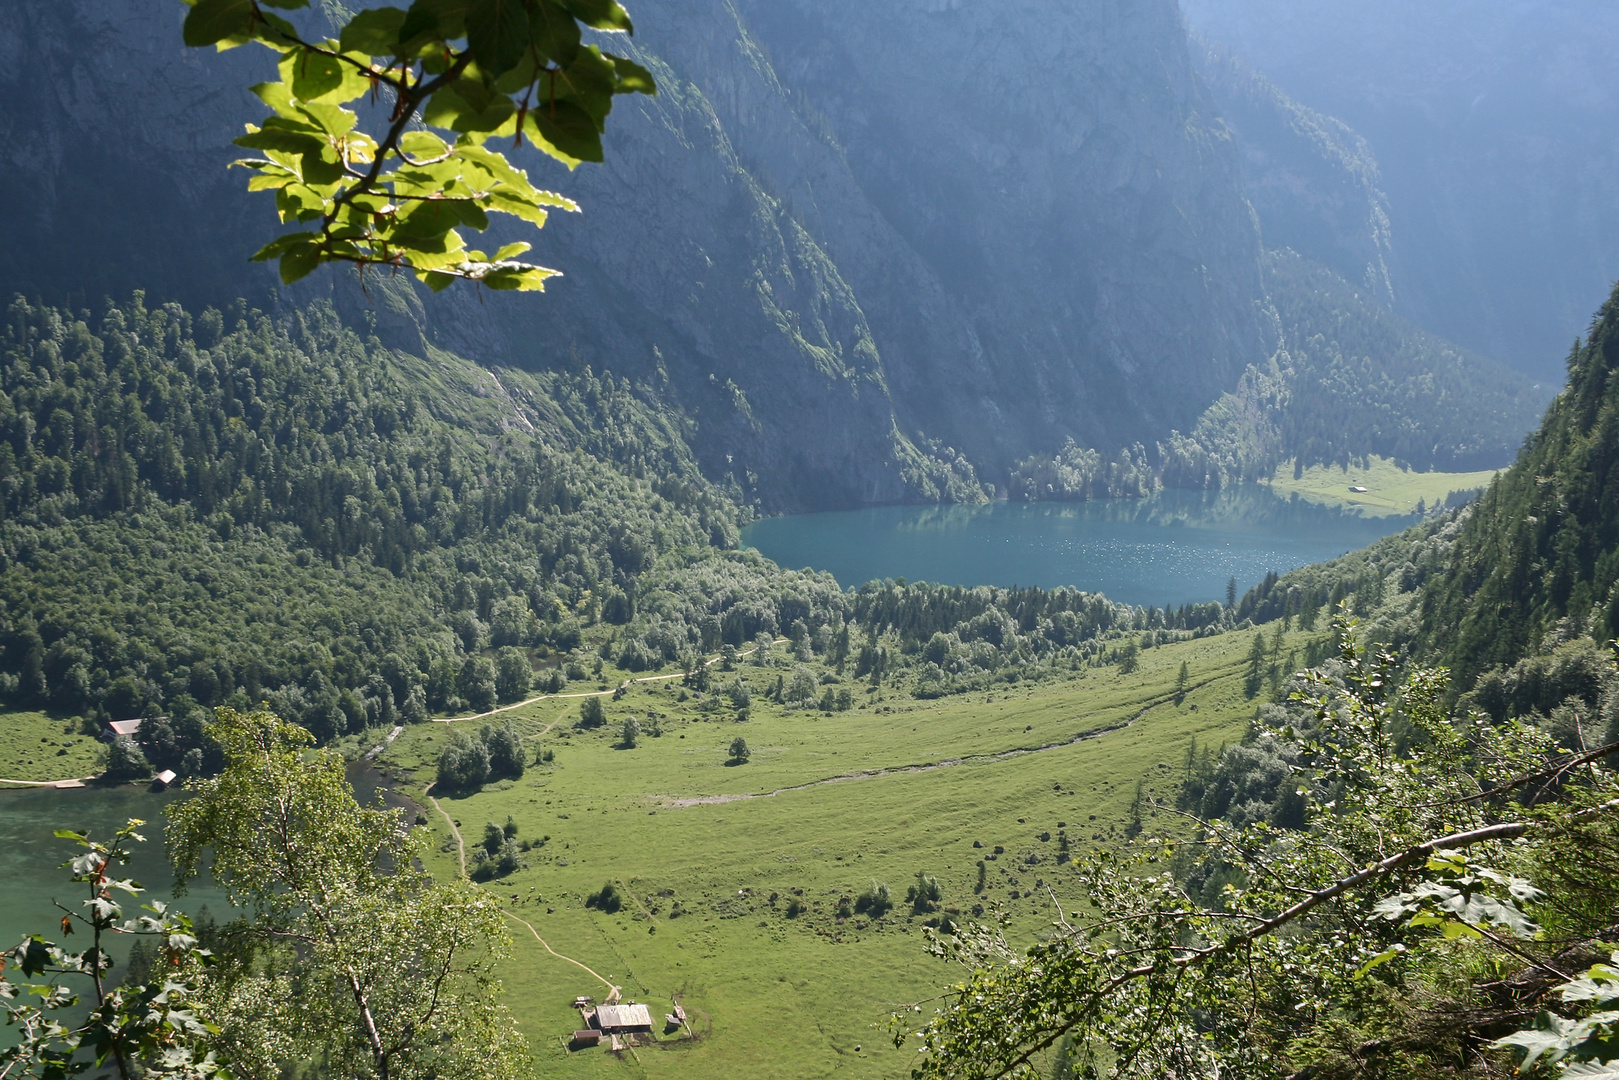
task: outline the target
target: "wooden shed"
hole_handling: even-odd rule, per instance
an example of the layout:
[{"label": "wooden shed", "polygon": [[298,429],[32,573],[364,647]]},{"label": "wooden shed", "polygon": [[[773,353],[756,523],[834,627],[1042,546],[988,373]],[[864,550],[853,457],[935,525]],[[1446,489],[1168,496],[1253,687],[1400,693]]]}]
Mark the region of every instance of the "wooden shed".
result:
[{"label": "wooden shed", "polygon": [[155,791],[161,791],[166,789],[176,781],[177,775],[173,770],[165,769],[157,774],[153,779],[151,787]]},{"label": "wooden shed", "polygon": [[110,738],[116,738],[122,736],[134,737],[140,729],[143,722],[143,718],[135,718],[126,720],[108,721],[105,725],[105,729]]},{"label": "wooden shed", "polygon": [[571,1043],[574,1047],[591,1047],[599,1045],[603,1032],[593,1029],[582,1029],[572,1032]]},{"label": "wooden shed", "polygon": [[627,1003],[615,1005],[601,1005],[596,1007],[595,1014],[596,1026],[604,1033],[651,1032],[653,1022],[649,1007],[644,1004]]}]

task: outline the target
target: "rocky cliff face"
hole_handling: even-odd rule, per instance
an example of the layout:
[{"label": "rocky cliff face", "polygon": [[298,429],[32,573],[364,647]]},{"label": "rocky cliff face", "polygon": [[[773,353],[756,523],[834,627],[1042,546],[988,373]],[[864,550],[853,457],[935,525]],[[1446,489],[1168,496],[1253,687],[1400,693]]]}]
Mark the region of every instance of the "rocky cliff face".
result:
[{"label": "rocky cliff face", "polygon": [[1221,113],[1237,137],[1249,199],[1258,213],[1267,250],[1291,249],[1325,266],[1387,308],[1395,306],[1396,290],[1390,269],[1393,252],[1388,200],[1382,189],[1379,166],[1365,139],[1342,122],[1299,104],[1272,82],[1222,45],[1194,35],[1194,59]]},{"label": "rocky cliff face", "polygon": [[885,230],[834,213],[815,182],[768,145],[754,151],[817,229],[861,296],[903,415],[1001,471],[1016,457],[1061,445],[1064,439],[1111,449],[1189,423],[1251,361],[1268,354],[1257,317],[1259,239],[1244,195],[1235,150],[1192,69],[1176,5],[1171,2],[1074,4],[1043,0],[986,5],[943,0],[900,0],[879,4],[840,0],[746,0],[741,9],[793,98],[841,150],[850,180]]},{"label": "rocky cliff face", "polygon": [[[1260,242],[1234,148],[1194,74],[1174,0],[1077,5],[1031,0],[987,7],[947,1],[672,0],[639,7],[636,47],[659,78],[660,96],[619,105],[609,129],[607,164],[569,174],[534,157],[522,163],[584,204],[582,216],[558,215],[539,237],[535,254],[567,273],[545,296],[420,295],[380,281],[367,298],[334,270],[279,303],[331,295],[350,319],[370,321],[405,344],[435,343],[497,366],[605,368],[641,380],[687,413],[704,468],[774,510],[977,496],[1018,457],[1074,440],[1106,449],[1183,428],[1269,348],[1261,319]],[[0,42],[6,239],[13,252],[0,285],[55,300],[147,289],[153,298],[218,303],[238,294],[273,303],[267,275],[240,260],[272,232],[270,200],[243,193],[227,141],[256,111],[244,88],[267,65],[250,51],[186,53],[177,43],[181,9],[165,0],[24,0]]]},{"label": "rocky cliff face", "polygon": [[1204,0],[1183,0],[1188,22],[1236,52],[1302,104],[1339,118],[1364,136],[1381,166],[1381,187],[1389,197],[1397,307],[1426,328],[1559,385],[1569,341],[1583,332],[1619,270],[1619,151],[1612,139],[1592,136],[1619,124],[1619,8],[1605,0]]},{"label": "rocky cliff face", "polygon": [[229,143],[257,103],[246,87],[274,73],[266,52],[184,50],[178,42],[183,6],[163,0],[28,0],[8,5],[0,27],[0,239],[7,256],[0,268],[0,289],[86,305],[142,287],[157,296],[181,296],[198,303],[223,303],[246,291],[261,299],[274,278],[246,269],[244,256],[275,233],[271,207],[247,200],[241,173],[227,174],[225,166],[238,155]]}]

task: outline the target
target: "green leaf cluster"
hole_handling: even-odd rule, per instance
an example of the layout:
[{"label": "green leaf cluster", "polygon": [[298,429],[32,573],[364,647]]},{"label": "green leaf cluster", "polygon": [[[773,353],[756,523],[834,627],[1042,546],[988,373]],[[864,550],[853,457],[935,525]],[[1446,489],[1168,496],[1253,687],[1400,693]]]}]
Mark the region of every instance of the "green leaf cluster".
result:
[{"label": "green leaf cluster", "polygon": [[[0,1052],[0,1076],[59,1080],[78,1075],[163,1078],[167,1080],[225,1080],[233,1074],[211,1044],[216,1031],[206,999],[206,972],[214,956],[201,946],[188,917],[157,900],[144,907],[147,914],[125,919],[122,896],[137,896],[143,891],[134,881],[117,875],[129,861],[132,844],[142,841],[140,819],[130,819],[107,840],[94,840],[86,833],[60,829],[56,835],[83,850],[63,866],[86,895],[78,909],[61,905],[63,935],[84,931],[90,936],[85,949],[75,951],[34,934],[0,955],[0,1010],[12,1034]],[[163,962],[158,973],[116,986],[108,977],[113,962],[105,947],[113,935],[131,935],[154,945]],[[48,983],[14,983],[2,973],[10,967],[26,978],[48,978]],[[61,979],[84,979],[89,985],[88,1001]]]},{"label": "green leaf cluster", "polygon": [[518,259],[530,246],[516,241],[489,253],[469,247],[461,230],[485,231],[494,213],[510,215],[539,228],[553,209],[578,210],[572,200],[537,187],[488,142],[496,138],[525,139],[567,167],[602,159],[601,138],[616,94],[656,92],[652,76],[636,62],[584,41],[584,30],[633,33],[630,17],[617,0],[417,0],[407,9],[375,6],[352,15],[332,38],[310,34],[276,12],[308,8],[308,0],[186,0],[191,6],[182,28],[186,45],[226,48],[254,41],[279,53],[278,79],[252,88],[271,113],[234,141],[259,155],[235,162],[253,173],[248,190],[275,192],[280,221],[295,228],[261,248],[254,259],[278,261],[282,281],[290,284],[330,261],[409,270],[435,291],[463,279],[501,290],[539,290],[558,272]]}]

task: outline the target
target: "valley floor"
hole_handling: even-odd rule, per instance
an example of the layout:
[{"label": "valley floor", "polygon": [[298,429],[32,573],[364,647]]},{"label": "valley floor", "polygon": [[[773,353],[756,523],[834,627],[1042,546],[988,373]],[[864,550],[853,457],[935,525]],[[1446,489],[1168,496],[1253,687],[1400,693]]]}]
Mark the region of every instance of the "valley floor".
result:
[{"label": "valley floor", "polygon": [[1415,513],[1420,503],[1429,509],[1441,506],[1452,493],[1473,491],[1487,486],[1496,474],[1495,470],[1472,472],[1418,472],[1402,468],[1390,459],[1373,456],[1367,459],[1367,467],[1326,465],[1311,466],[1295,479],[1293,461],[1284,462],[1267,483],[1275,494],[1285,497],[1295,494],[1306,501],[1353,511],[1367,517],[1403,516]]},{"label": "valley floor", "polygon": [[[913,1052],[893,1049],[884,1028],[891,1012],[937,996],[959,974],[925,953],[924,917],[913,918],[903,896],[919,872],[938,875],[946,914],[1004,911],[1013,944],[1028,944],[1078,899],[1059,851],[1123,842],[1141,776],[1146,794],[1171,799],[1192,742],[1215,747],[1241,738],[1258,702],[1243,693],[1251,634],[1234,633],[1144,650],[1137,672],[1087,667],[1067,680],[924,702],[885,689],[851,712],[829,714],[769,705],[758,694],[748,722],[704,719],[674,681],[638,684],[609,706],[605,728],[577,732],[578,702],[549,699],[506,713],[530,741],[555,751],[555,761],[465,798],[438,798],[444,817],[428,810],[420,820],[442,837],[432,866],[440,875],[458,873],[456,821],[470,853],[488,823],[513,819],[531,849],[524,869],[487,885],[514,916],[514,956],[502,971],[511,1004],[544,1076],[804,1077],[905,1075]],[[568,1051],[565,1037],[581,1023],[570,1004],[577,994],[601,998],[610,981],[627,999],[647,1003],[658,1026],[677,995],[693,1028],[619,1055],[600,1049]],[[407,728],[378,761],[424,807],[445,725]],[[875,880],[889,884],[896,906],[883,920],[836,917],[840,897],[854,898]],[[629,750],[615,747],[623,717],[657,714],[662,733]],[[615,914],[585,907],[585,897],[614,882],[625,900]],[[728,746],[740,734],[753,750],[747,765],[727,765]],[[1189,668],[1188,691],[1177,705],[1174,685],[1183,660]],[[1289,634],[1282,648],[1303,650],[1306,634]],[[768,671],[743,663],[738,670],[756,681]]]}]

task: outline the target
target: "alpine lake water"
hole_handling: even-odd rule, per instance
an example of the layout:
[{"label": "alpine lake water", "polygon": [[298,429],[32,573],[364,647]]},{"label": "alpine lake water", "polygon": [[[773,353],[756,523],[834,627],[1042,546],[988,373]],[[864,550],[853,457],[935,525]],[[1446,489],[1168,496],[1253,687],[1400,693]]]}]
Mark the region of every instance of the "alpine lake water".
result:
[{"label": "alpine lake water", "polygon": [[1346,554],[1415,523],[1411,516],[1370,517],[1272,493],[1268,486],[1254,485],[1208,493],[1166,490],[1148,498],[1098,500],[1082,503],[995,503],[979,506],[895,506],[760,519],[743,530],[742,541],[783,566],[829,571],[845,588],[885,578],[966,586],[1069,586],[1135,605],[1158,606],[1224,600],[1228,581],[1235,577],[1240,594],[1273,570],[1279,573]]},{"label": "alpine lake water", "polygon": [[[236,913],[224,895],[207,877],[193,883],[184,897],[173,897],[173,878],[164,849],[165,806],[187,796],[183,790],[152,792],[139,785],[91,786],[62,789],[44,787],[0,790],[0,948],[9,949],[31,933],[77,950],[89,945],[88,932],[81,926],[72,938],[61,936],[63,908],[81,913],[87,895],[85,885],[72,883],[62,864],[83,851],[74,842],[54,836],[56,829],[86,832],[94,839],[105,839],[131,818],[142,819],[145,842],[133,845],[131,861],[119,875],[133,880],[146,891],[135,897],[118,894],[125,919],[147,913],[141,909],[156,898],[194,917],[203,914],[224,922]],[[368,804],[387,779],[362,761],[350,763],[346,773],[360,803]],[[106,946],[115,963],[110,979],[117,983],[134,939],[115,934]],[[385,792],[388,804],[405,810],[408,816],[418,809],[406,800]],[[67,979],[66,983],[85,997],[89,988],[86,979]],[[7,1045],[7,1034],[0,1030],[0,1046]]]}]

